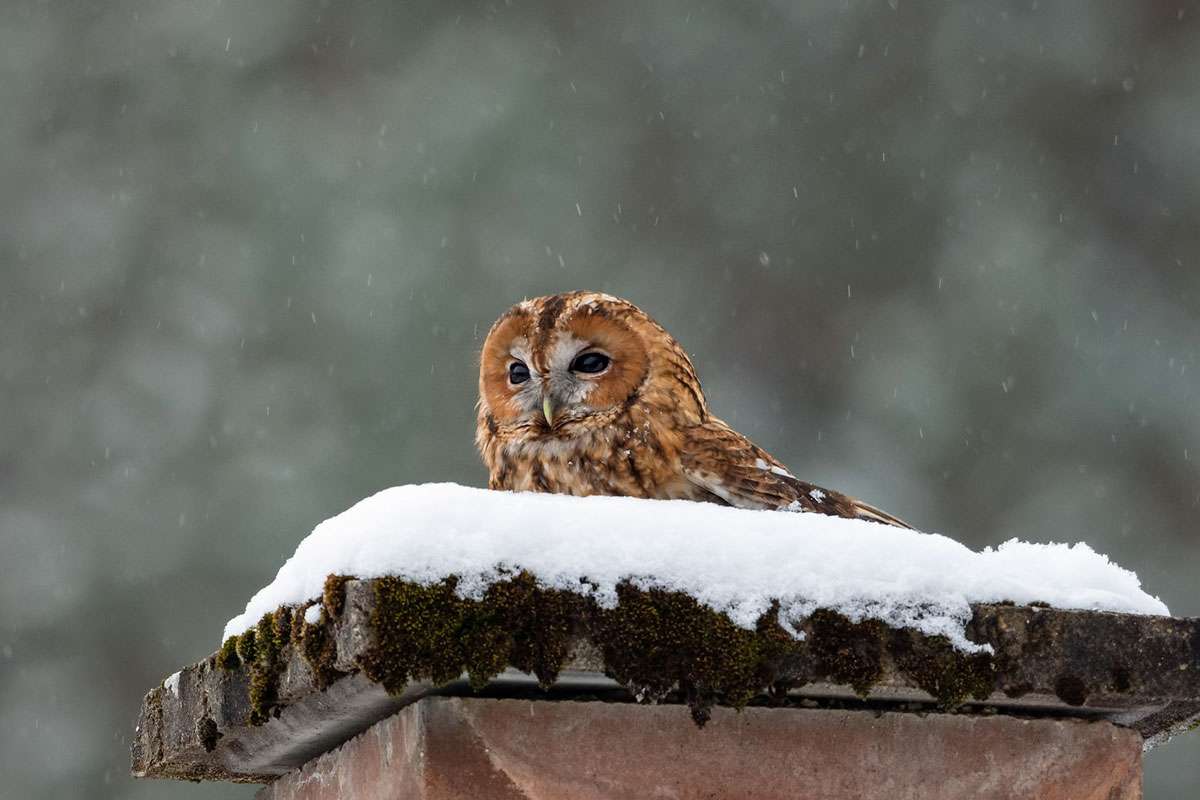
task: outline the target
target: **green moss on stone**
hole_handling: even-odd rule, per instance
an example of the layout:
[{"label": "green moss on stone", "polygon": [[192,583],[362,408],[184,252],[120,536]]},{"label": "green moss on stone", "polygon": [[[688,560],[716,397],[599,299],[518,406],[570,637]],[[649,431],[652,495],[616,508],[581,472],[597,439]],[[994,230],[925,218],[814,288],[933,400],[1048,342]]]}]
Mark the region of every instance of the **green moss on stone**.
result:
[{"label": "green moss on stone", "polygon": [[332,638],[322,625],[307,626],[321,631],[306,634],[302,608],[298,610],[282,606],[276,610],[263,615],[257,624],[238,636],[228,637],[216,655],[216,662],[222,669],[231,670],[244,666],[248,673],[250,714],[249,723],[258,725],[265,723],[277,708],[279,678],[286,666],[288,647],[294,643],[300,643],[307,658],[311,652],[320,666],[314,665],[317,684],[323,689],[336,675],[331,675],[332,663]]},{"label": "green moss on stone", "polygon": [[938,701],[939,706],[945,710],[956,708],[969,698],[983,701],[990,697],[996,686],[996,673],[992,657],[987,653],[965,653],[955,649],[945,636],[926,637],[910,630],[892,631],[889,649],[899,669]]},{"label": "green moss on stone", "polygon": [[[444,685],[465,674],[477,690],[509,666],[535,674],[544,689],[555,683],[573,640],[587,639],[601,649],[606,673],[631,689],[640,700],[658,701],[677,691],[702,726],[715,703],[740,708],[759,695],[783,696],[789,687],[818,679],[848,685],[865,698],[891,663],[948,709],[971,697],[984,701],[995,688],[995,668],[989,654],[961,654],[943,637],[925,637],[913,631],[896,631],[876,620],[854,622],[835,612],[820,609],[803,622],[804,639],[797,639],[780,624],[777,605],[761,617],[753,630],[744,629],[685,593],[640,588],[630,583],[618,584],[616,605],[605,609],[583,594],[540,586],[533,576],[522,571],[497,580],[478,598],[460,597],[455,576],[427,586],[392,577],[372,581],[374,646],[359,661],[364,673],[396,695],[412,680]],[[321,618],[315,624],[304,621],[308,606],[284,608],[263,616],[254,628],[226,640],[216,658],[222,668],[248,667],[251,723],[262,724],[278,709],[278,681],[292,647],[305,658],[320,689],[338,678],[333,621],[344,612],[346,576],[331,575],[325,582]]]},{"label": "green moss on stone", "polygon": [[345,585],[353,576],[331,574],[326,577],[324,584],[322,596],[323,611],[332,619],[340,618],[343,612],[345,603]]},{"label": "green moss on stone", "polygon": [[235,645],[236,653],[243,664],[251,664],[257,659],[257,637],[255,628],[251,628],[237,637]]},{"label": "green moss on stone", "polygon": [[196,730],[199,741],[206,752],[211,753],[216,747],[218,741],[223,735],[219,730],[214,720],[206,715],[197,721]]},{"label": "green moss on stone", "polygon": [[282,647],[281,638],[275,623],[275,612],[269,612],[263,615],[255,628],[256,636],[255,659],[266,663],[270,663],[276,660]]},{"label": "green moss on stone", "polygon": [[463,660],[458,632],[462,624],[462,601],[455,595],[456,579],[448,579],[433,585],[423,586],[392,578],[382,578],[375,581],[376,608],[373,622],[378,643],[375,649],[364,658],[363,667],[369,677],[383,685],[391,694],[400,694],[411,678],[427,678],[435,682],[447,682],[458,677],[462,670]]},{"label": "green moss on stone", "polygon": [[[315,605],[311,602],[293,609],[291,617],[291,632],[290,639],[292,643],[299,643],[303,635],[303,629],[306,624],[305,619],[305,613],[310,606]],[[323,624],[328,620],[322,608],[322,612],[319,623]]]},{"label": "green moss on stone", "polygon": [[879,620],[866,620],[856,623],[836,612],[821,609],[813,613],[807,622],[807,638],[816,673],[837,683],[850,685],[859,696],[865,697],[881,677],[883,669],[884,637],[887,627]]},{"label": "green moss on stone", "polygon": [[316,624],[305,622],[306,605],[296,609],[292,616],[293,643],[297,646],[313,672],[315,685],[322,690],[343,674],[335,668],[336,652],[336,641],[328,625],[329,620],[323,609],[319,620]]},{"label": "green moss on stone", "polygon": [[481,602],[468,604],[462,633],[465,664],[473,685],[480,686],[509,665],[537,676],[541,686],[546,689],[556,681],[571,640],[590,606],[585,598],[576,593],[540,587],[532,575],[523,572],[489,586]]},{"label": "green moss on stone", "polygon": [[216,662],[219,667],[225,670],[232,670],[237,668],[242,664],[237,652],[238,637],[234,636],[229,636],[223,643],[216,656]]},{"label": "green moss on stone", "polygon": [[[281,656],[285,642],[280,632],[281,627],[277,621],[284,609],[264,614],[255,628],[248,632],[242,637],[254,636],[254,659],[242,659],[250,665],[249,695],[250,703],[250,723],[262,724],[267,721],[276,703],[278,678],[285,664]],[[285,629],[290,632],[290,623]]]},{"label": "green moss on stone", "polygon": [[617,586],[618,602],[615,608],[596,610],[592,634],[602,650],[607,671],[620,682],[635,688],[643,698],[659,699],[678,686],[691,709],[697,725],[707,721],[712,704],[719,702],[740,709],[755,695],[773,684],[778,663],[789,651],[800,645],[778,625],[777,610],[766,616],[753,631],[736,626],[727,616],[702,605],[688,594],[655,589],[643,590],[627,583]]},{"label": "green moss on stone", "polygon": [[1054,688],[1057,696],[1067,704],[1073,706],[1080,706],[1085,703],[1089,694],[1088,686],[1079,676],[1071,674],[1063,674],[1056,679]]},{"label": "green moss on stone", "polygon": [[641,698],[658,699],[679,688],[701,724],[714,701],[740,707],[774,681],[780,661],[801,645],[781,628],[774,611],[754,630],[746,630],[683,593],[639,589],[627,583],[618,587],[618,606],[604,610],[583,595],[539,586],[533,576],[523,572],[492,584],[481,599],[459,597],[455,577],[432,585],[419,585],[391,577],[376,580],[374,626],[378,644],[361,662],[367,675],[395,694],[413,680],[447,683],[466,673],[477,689],[508,666],[535,674],[544,688],[555,682],[573,639],[583,634],[600,645],[609,674],[635,689]]},{"label": "green moss on stone", "polygon": [[421,679],[438,683],[451,681],[466,673],[472,685],[479,689],[509,665],[536,674],[544,687],[553,683],[565,658],[569,639],[577,620],[582,617],[586,601],[574,593],[540,588],[532,576],[522,572],[490,585],[481,599],[464,598],[457,595],[457,579],[452,577],[433,585],[420,585],[393,578],[378,579],[374,584],[376,605],[372,622],[378,644],[362,663],[367,674],[393,693],[399,693],[410,680]]},{"label": "green moss on stone", "polygon": [[275,636],[281,650],[288,645],[291,639],[292,625],[292,609],[285,606],[280,606],[272,615],[272,622]]}]

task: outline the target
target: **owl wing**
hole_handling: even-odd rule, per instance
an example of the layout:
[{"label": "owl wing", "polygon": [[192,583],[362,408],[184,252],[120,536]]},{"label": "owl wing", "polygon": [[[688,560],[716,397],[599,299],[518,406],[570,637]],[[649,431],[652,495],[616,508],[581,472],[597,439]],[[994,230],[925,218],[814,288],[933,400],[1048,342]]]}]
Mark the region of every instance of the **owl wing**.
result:
[{"label": "owl wing", "polygon": [[866,520],[906,528],[911,527],[896,517],[846,495],[795,478],[776,459],[721,421],[710,417],[706,422],[688,429],[681,453],[683,471],[688,480],[721,501],[738,508],[764,510],[810,511],[840,517]]}]

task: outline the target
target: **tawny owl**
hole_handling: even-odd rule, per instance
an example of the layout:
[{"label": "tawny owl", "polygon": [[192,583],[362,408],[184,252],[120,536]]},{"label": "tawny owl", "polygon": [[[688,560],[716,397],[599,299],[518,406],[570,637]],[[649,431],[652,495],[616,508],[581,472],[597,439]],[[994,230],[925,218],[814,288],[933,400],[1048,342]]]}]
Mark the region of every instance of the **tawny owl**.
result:
[{"label": "tawny owl", "polygon": [[797,479],[780,462],[710,413],[690,358],[672,336],[632,303],[601,293],[577,292],[526,300],[512,307],[493,324],[482,347],[476,443],[489,470],[492,489],[706,501],[743,508],[811,511],[908,527],[897,518],[845,495]]}]

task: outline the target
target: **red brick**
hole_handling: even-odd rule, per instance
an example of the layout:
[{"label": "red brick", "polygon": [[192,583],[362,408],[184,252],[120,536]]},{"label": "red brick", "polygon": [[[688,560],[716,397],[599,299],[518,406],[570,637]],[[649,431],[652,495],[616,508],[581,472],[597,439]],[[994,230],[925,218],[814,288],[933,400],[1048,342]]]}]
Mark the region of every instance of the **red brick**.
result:
[{"label": "red brick", "polygon": [[261,791],[261,800],[559,800],[587,800],[739,798],[743,800],[875,798],[937,800],[1038,798],[1042,800],[1136,800],[1141,797],[1141,736],[1106,722],[854,711],[750,708],[740,713],[717,708],[705,729],[695,728],[685,707],[573,702],[438,698],[420,701]]}]

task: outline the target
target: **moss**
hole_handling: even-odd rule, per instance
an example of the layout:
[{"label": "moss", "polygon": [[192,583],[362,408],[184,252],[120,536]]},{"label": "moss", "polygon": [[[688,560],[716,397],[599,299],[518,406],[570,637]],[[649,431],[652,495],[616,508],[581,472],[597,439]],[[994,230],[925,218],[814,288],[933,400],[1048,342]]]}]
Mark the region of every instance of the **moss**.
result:
[{"label": "moss", "polygon": [[446,683],[466,673],[474,687],[481,688],[508,665],[536,675],[544,689],[556,680],[573,638],[584,634],[600,646],[610,675],[635,689],[641,699],[660,699],[677,688],[691,707],[698,722],[703,723],[714,701],[740,707],[775,681],[779,664],[800,645],[779,626],[775,609],[753,631],[737,627],[728,617],[703,606],[687,594],[639,589],[627,583],[618,587],[618,606],[605,610],[577,593],[540,587],[531,575],[519,572],[491,585],[481,599],[459,597],[456,578],[425,586],[387,577],[374,582],[376,646],[361,661],[366,675],[397,695],[412,679]]},{"label": "moss", "polygon": [[[642,700],[683,699],[698,724],[704,724],[714,703],[741,708],[749,702],[787,702],[787,688],[818,679],[848,685],[864,698],[891,664],[932,695],[943,709],[956,707],[971,697],[984,701],[996,687],[995,666],[988,654],[961,654],[943,637],[925,637],[913,631],[895,631],[876,619],[855,622],[835,612],[820,609],[804,622],[805,639],[796,639],[780,625],[778,607],[772,607],[750,631],[684,593],[619,584],[616,605],[606,609],[582,594],[543,587],[529,573],[514,573],[492,583],[480,598],[460,597],[455,577],[426,586],[391,577],[372,580],[374,646],[359,659],[362,671],[396,695],[412,680],[448,684],[466,673],[473,688],[480,689],[508,666],[535,674],[544,689],[555,683],[572,642],[582,637],[598,646],[607,672]],[[251,723],[261,724],[278,711],[278,682],[290,652],[299,652],[311,667],[317,687],[324,688],[343,674],[334,667],[337,655],[332,621],[344,612],[346,576],[331,575],[326,581],[320,620],[311,624],[304,619],[309,606],[281,609],[263,616],[255,627],[223,644],[216,661],[227,670],[244,664],[249,672]]]},{"label": "moss", "polygon": [[345,603],[345,585],[353,576],[331,574],[326,577],[324,584],[322,596],[323,609],[330,619],[339,619],[343,612]]},{"label": "moss", "polygon": [[205,751],[211,753],[216,747],[218,740],[224,735],[219,730],[214,720],[207,716],[203,716],[196,724],[197,737]]},{"label": "moss", "polygon": [[574,620],[581,616],[582,597],[566,592],[539,588],[534,578],[523,572],[492,584],[481,599],[464,598],[457,595],[457,579],[452,577],[433,585],[420,585],[386,577],[374,582],[376,604],[373,622],[378,644],[363,661],[364,672],[393,693],[399,693],[411,679],[425,679],[436,683],[452,681],[467,672],[473,686],[480,688],[509,665],[536,674],[545,687],[554,682],[565,656]]},{"label": "moss", "polygon": [[308,663],[313,673],[316,686],[322,690],[343,674],[334,666],[336,658],[336,641],[328,626],[329,618],[323,609],[318,623],[306,623],[305,616],[308,605],[296,608],[292,616],[292,640]]},{"label": "moss", "polygon": [[1006,683],[1002,689],[1006,697],[1013,699],[1018,699],[1034,691],[1035,687],[1031,682],[1025,681],[1017,683]]},{"label": "moss", "polygon": [[381,578],[374,583],[376,599],[374,626],[378,644],[363,660],[364,670],[371,679],[382,684],[389,693],[400,694],[411,677],[425,677],[435,682],[447,682],[458,677],[461,671],[462,659],[457,633],[461,623],[461,602],[455,595],[456,582],[453,578],[426,587],[393,578]]},{"label": "moss", "polygon": [[[315,604],[310,602],[294,609],[291,618],[291,631],[290,640],[294,643],[299,643],[302,638],[304,626],[307,624],[305,620],[305,614],[308,608]],[[326,621],[327,617],[322,609],[320,621],[323,625]]]},{"label": "moss", "polygon": [[690,707],[697,724],[704,725],[712,705],[718,702],[739,708],[774,682],[777,665],[789,650],[799,645],[778,624],[776,608],[762,619],[754,631],[738,627],[726,616],[702,605],[688,594],[651,589],[643,591],[627,583],[617,586],[618,602],[615,608],[596,611],[594,637],[600,645],[609,675],[636,689],[641,698],[661,699],[677,685]]},{"label": "moss", "polygon": [[1078,675],[1064,674],[1057,678],[1054,689],[1057,696],[1070,706],[1082,706],[1086,701],[1089,693],[1087,685]]},{"label": "moss", "polygon": [[216,656],[216,662],[219,667],[225,670],[231,670],[236,669],[242,664],[237,652],[238,637],[234,636],[229,636],[223,643]]},{"label": "moss", "polygon": [[343,674],[333,667],[337,646],[328,627],[329,618],[323,613],[319,624],[309,624],[304,621],[305,605],[299,608],[281,607],[262,616],[257,624],[239,636],[228,637],[216,655],[216,664],[224,670],[233,670],[244,666],[248,673],[250,714],[249,723],[257,725],[264,724],[278,709],[278,682],[287,662],[289,647],[294,646],[306,659],[313,670],[315,684],[322,689]]},{"label": "moss", "polygon": [[[257,624],[237,638],[232,647],[241,663],[248,668],[250,710],[249,721],[253,724],[261,724],[267,721],[277,702],[277,689],[278,679],[285,665],[284,650],[291,638],[291,613],[289,609],[282,607],[275,611],[264,614]],[[222,649],[223,654],[229,646],[229,639]]]},{"label": "moss", "polygon": [[237,637],[235,645],[236,653],[243,664],[251,664],[257,659],[257,637],[255,628],[252,627],[241,635]]},{"label": "moss", "polygon": [[267,612],[260,620],[256,627],[256,661],[267,664],[276,662],[283,645],[276,622],[276,612]]},{"label": "moss", "polygon": [[991,696],[996,684],[996,673],[992,657],[986,653],[964,653],[955,649],[945,636],[925,637],[911,630],[891,631],[889,650],[898,668],[924,690],[934,697],[941,708],[947,710],[957,708],[969,697],[982,701]]},{"label": "moss", "polygon": [[882,676],[885,626],[877,620],[867,620],[855,623],[839,613],[822,609],[812,613],[806,627],[807,637],[816,672],[836,683],[850,685],[860,697],[865,697]]},{"label": "moss", "polygon": [[570,643],[591,605],[580,594],[541,587],[533,576],[523,572],[491,585],[479,603],[468,603],[463,632],[465,666],[474,685],[479,685],[508,666],[536,675],[542,688],[548,688],[556,681]]},{"label": "moss", "polygon": [[277,641],[280,650],[288,645],[291,639],[292,623],[292,609],[285,606],[281,606],[272,615],[272,624],[274,635]]},{"label": "moss", "polygon": [[850,686],[864,699],[883,674],[887,660],[920,687],[934,697],[940,707],[947,710],[958,707],[969,698],[986,701],[996,687],[996,671],[992,657],[985,653],[970,654],[957,651],[945,636],[926,637],[913,630],[896,630],[875,619],[856,623],[833,611],[819,610],[812,614],[806,625],[814,676]]},{"label": "moss", "polygon": [[230,636],[225,640],[216,656],[216,664],[224,670],[234,670],[244,665],[249,673],[250,723],[261,724],[266,721],[277,700],[277,682],[285,663],[284,650],[292,640],[293,621],[291,609],[281,607],[275,611],[265,614],[256,625],[239,636]]}]

